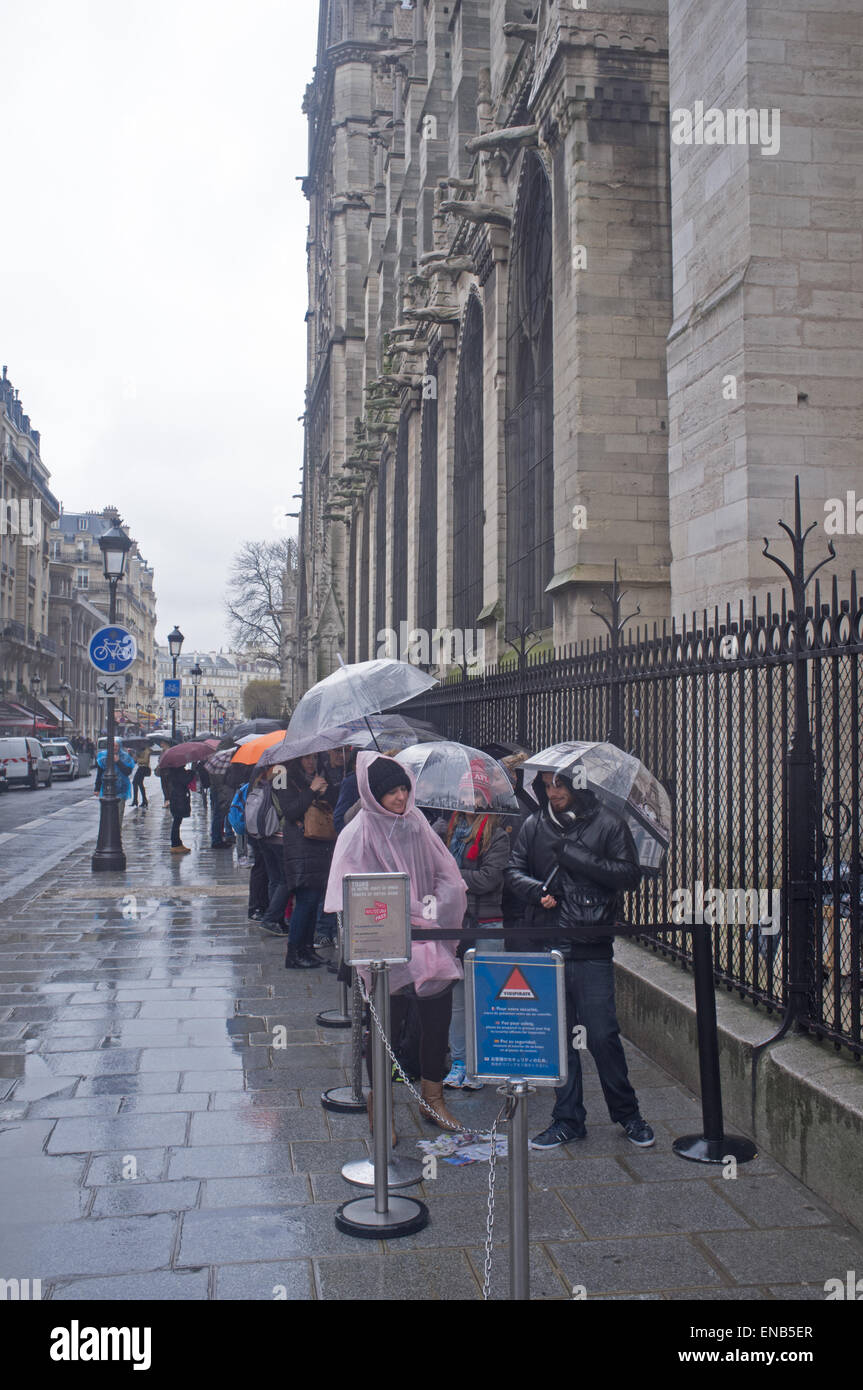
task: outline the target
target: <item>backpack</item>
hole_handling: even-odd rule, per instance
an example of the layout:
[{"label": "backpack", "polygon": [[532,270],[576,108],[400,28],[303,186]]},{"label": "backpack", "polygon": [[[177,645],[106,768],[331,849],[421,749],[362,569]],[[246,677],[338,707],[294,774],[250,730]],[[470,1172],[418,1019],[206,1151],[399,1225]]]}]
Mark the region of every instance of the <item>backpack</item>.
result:
[{"label": "backpack", "polygon": [[245,835],[247,830],[245,810],[249,787],[249,783],[244,783],[235,794],[231,802],[227,815],[228,822],[236,835]]},{"label": "backpack", "polygon": [[263,821],[261,813],[265,808],[265,798],[267,791],[267,783],[257,784],[249,793],[248,788],[244,806],[244,816],[247,834],[262,839],[265,833],[263,829],[258,828],[259,815]]}]

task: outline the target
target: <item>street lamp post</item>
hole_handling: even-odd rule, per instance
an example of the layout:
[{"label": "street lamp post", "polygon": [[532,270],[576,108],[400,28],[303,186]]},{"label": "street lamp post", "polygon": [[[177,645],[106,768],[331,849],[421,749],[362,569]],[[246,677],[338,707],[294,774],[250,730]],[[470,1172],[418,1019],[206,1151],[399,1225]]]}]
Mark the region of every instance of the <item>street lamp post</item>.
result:
[{"label": "street lamp post", "polygon": [[[169,649],[172,660],[172,676],[176,680],[177,672],[177,662],[183,645],[184,637],[176,624],[174,630],[169,634],[168,641]],[[172,734],[172,741],[176,739],[176,705],[172,705],[172,716],[171,720]]]},{"label": "street lamp post", "polygon": [[31,678],[30,687],[34,702],[33,723],[33,737],[36,738],[37,712],[35,708],[35,704],[39,694],[41,686],[41,677],[37,674]]},{"label": "street lamp post", "polygon": [[[99,829],[97,843],[91,862],[92,871],[125,870],[126,860],[123,850],[120,829],[116,771],[114,763],[115,739],[115,706],[113,697],[107,697],[107,745],[102,780]],[[117,586],[124,574],[126,558],[133,542],[117,523],[99,537],[99,544],[103,557],[103,573],[109,584],[109,626],[116,623]]]},{"label": "street lamp post", "polygon": [[215,698],[214,693],[210,690],[206,692],[206,698],[208,702],[208,724],[209,732],[212,733],[213,729],[213,705]]},{"label": "street lamp post", "polygon": [[191,669],[190,674],[193,685],[193,727],[192,738],[194,742],[197,735],[197,712],[198,690],[203,673],[203,670],[197,662]]}]

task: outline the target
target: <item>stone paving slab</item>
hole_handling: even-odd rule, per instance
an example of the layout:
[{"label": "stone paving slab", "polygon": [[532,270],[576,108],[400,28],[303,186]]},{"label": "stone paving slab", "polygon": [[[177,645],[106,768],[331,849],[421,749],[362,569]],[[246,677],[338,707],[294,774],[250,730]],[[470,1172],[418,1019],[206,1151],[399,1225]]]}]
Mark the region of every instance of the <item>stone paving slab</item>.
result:
[{"label": "stone paving slab", "polygon": [[[227,852],[211,851],[198,802],[188,836],[194,852],[178,864],[167,855],[168,816],[126,817],[127,873],[92,877],[89,845],[73,851],[58,868],[8,893],[0,923],[0,1247],[3,1268],[43,1281],[43,1297],[61,1300],[482,1300],[489,1168],[438,1163],[435,1174],[409,1190],[429,1207],[426,1229],[400,1241],[357,1240],[335,1229],[336,1206],[362,1192],[340,1177],[343,1162],[370,1154],[366,1116],[327,1112],[320,1106],[320,1090],[349,1081],[350,1036],[317,1027],[315,1013],[335,1004],[336,984],[327,972],[285,972],[283,943],[262,934],[244,913],[248,875]],[[530,1153],[532,1298],[562,1302],[581,1295],[603,1301],[824,1299],[824,1280],[863,1267],[863,1237],[764,1154],[726,1180],[716,1168],[682,1162],[670,1150],[675,1136],[699,1127],[699,1101],[648,1057],[627,1044],[631,1076],[658,1140],[654,1150],[637,1151],[607,1116],[592,1061],[584,1059],[588,1138],[547,1153]],[[508,1279],[506,1161],[498,1162],[492,1297],[505,1298]],[[393,1091],[400,1154],[420,1157],[416,1141],[438,1133],[420,1120],[405,1087]],[[493,1086],[477,1093],[451,1093],[449,1107],[469,1127],[488,1127],[501,1106]],[[531,1132],[547,1124],[552,1098],[545,1091],[530,1098]]]}]

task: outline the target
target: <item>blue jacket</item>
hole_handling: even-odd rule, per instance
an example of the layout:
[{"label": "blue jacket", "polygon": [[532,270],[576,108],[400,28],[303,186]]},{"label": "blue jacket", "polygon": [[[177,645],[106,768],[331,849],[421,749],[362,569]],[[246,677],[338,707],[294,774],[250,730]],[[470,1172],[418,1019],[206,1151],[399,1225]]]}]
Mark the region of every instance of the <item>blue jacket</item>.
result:
[{"label": "blue jacket", "polygon": [[344,815],[359,799],[359,791],[356,773],[351,773],[343,778],[339,788],[338,797],[334,811],[334,824],[336,831],[340,834],[344,826]]},{"label": "blue jacket", "polygon": [[[130,775],[134,773],[135,763],[128,752],[121,747],[117,750],[119,754],[119,759],[115,765],[116,779],[116,793],[119,800],[130,800],[132,793]],[[107,749],[97,755],[96,763],[102,774],[99,793],[101,799],[104,795],[104,774],[107,755]]]}]

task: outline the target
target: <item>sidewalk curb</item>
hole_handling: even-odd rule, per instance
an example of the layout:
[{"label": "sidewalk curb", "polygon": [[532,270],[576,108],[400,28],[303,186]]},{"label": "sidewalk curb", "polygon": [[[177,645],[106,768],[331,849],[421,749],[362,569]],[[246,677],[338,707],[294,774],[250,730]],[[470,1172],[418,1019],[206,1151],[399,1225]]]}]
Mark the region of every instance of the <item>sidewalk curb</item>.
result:
[{"label": "sidewalk curb", "polygon": [[[824,1044],[801,1035],[788,1036],[762,1055],[758,1065],[754,1133],[752,1128],[751,1085],[753,1048],[777,1032],[781,1015],[768,1016],[720,989],[716,991],[723,1107],[726,1125],[755,1139],[784,1167],[861,1231],[863,1227],[863,1191],[859,1183],[860,1156],[863,1151],[863,1067]],[[633,941],[615,941],[615,973],[618,1014],[622,1032],[666,1070],[700,1096],[693,979],[690,974]]]}]

